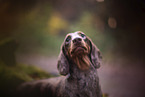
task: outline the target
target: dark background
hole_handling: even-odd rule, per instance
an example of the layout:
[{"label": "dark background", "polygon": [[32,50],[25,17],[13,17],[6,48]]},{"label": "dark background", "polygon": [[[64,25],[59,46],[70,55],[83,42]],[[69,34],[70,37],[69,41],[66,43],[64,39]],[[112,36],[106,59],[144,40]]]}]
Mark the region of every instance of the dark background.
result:
[{"label": "dark background", "polygon": [[[122,91],[127,87],[121,88],[118,87],[118,91],[112,92],[114,88],[109,89],[110,86],[104,85],[103,87],[105,92],[112,97],[143,97],[144,95],[143,91],[145,90],[144,78],[145,58],[145,0],[28,0],[0,0],[0,61],[6,65],[10,66],[15,67],[15,65],[20,63],[31,64],[44,68],[46,67],[41,66],[45,60],[49,60],[47,64],[51,63],[56,65],[57,59],[60,49],[61,44],[64,38],[67,33],[76,31],[80,30],[87,34],[93,41],[101,51],[103,56],[103,64],[105,69],[101,70],[101,75],[109,80],[111,84],[111,79],[115,81],[112,77],[112,74],[115,77],[113,78],[119,77],[119,80],[123,80],[129,78],[127,82],[134,82],[129,86],[134,85],[134,90],[128,91]],[[121,82],[117,82],[122,86],[128,83]],[[108,71],[107,70],[109,70],[110,75],[103,73]],[[125,72],[120,75],[116,72]],[[44,70],[48,72],[53,72],[50,70]],[[103,85],[103,77],[99,79],[102,80]],[[128,76],[125,76],[127,71]],[[50,64],[49,68],[52,66]],[[54,74],[58,75],[56,72]],[[139,90],[141,92],[136,92]],[[116,75],[114,75],[114,71]],[[129,92],[129,94],[126,93]]]}]

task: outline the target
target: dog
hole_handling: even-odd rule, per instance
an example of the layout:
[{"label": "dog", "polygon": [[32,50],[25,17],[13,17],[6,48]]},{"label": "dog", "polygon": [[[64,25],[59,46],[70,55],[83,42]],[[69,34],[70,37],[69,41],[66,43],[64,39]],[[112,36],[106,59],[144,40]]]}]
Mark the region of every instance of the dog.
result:
[{"label": "dog", "polygon": [[97,70],[100,66],[102,57],[99,50],[94,44],[89,37],[84,34],[84,33],[80,31],[75,31],[77,32],[67,34],[62,44],[60,54],[59,53],[57,68],[60,74],[63,75],[63,76],[41,80],[36,81],[32,82],[28,82],[23,84],[19,87],[19,97],[102,97],[102,93],[101,88],[99,82],[99,78],[97,72]]}]

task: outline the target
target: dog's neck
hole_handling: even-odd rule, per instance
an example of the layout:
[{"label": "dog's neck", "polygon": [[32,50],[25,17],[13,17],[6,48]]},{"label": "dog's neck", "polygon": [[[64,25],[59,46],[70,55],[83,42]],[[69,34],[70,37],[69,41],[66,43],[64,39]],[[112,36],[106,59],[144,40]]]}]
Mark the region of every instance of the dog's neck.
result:
[{"label": "dog's neck", "polygon": [[81,70],[88,70],[90,67],[90,60],[88,56],[89,55],[84,55],[82,56],[77,56],[72,59],[73,60],[75,65],[77,65],[77,67]]},{"label": "dog's neck", "polygon": [[[70,63],[70,70],[69,68],[70,72],[71,73],[69,73],[67,78],[69,79],[67,80],[72,79],[71,81],[80,81],[78,80],[89,78],[87,75],[92,75],[93,76],[95,71],[96,73],[97,71],[93,66],[93,65],[90,61],[90,59],[87,55],[86,57],[78,58],[76,56],[76,60],[73,59]],[[78,62],[79,64],[75,63]],[[85,59],[86,58],[88,59]],[[79,66],[80,65],[80,68]]]}]

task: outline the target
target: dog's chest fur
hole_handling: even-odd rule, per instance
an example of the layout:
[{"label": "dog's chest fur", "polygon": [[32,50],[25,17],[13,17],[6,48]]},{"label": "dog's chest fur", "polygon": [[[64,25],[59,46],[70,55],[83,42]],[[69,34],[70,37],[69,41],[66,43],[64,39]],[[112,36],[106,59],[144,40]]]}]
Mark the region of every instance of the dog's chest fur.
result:
[{"label": "dog's chest fur", "polygon": [[73,68],[71,74],[69,75],[68,76],[66,80],[65,79],[65,83],[66,83],[64,88],[65,88],[66,91],[65,92],[63,96],[64,97],[97,97],[97,87],[98,83],[97,83],[99,79],[98,80],[97,74],[97,70],[94,69],[94,71],[93,68],[89,68],[92,69],[92,70],[85,71],[81,71],[77,68]]}]

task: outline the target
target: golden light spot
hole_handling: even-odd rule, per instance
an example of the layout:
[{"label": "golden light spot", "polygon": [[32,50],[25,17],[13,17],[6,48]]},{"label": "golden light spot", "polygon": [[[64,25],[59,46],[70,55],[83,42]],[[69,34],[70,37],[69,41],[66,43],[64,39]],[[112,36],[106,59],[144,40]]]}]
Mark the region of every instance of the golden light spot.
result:
[{"label": "golden light spot", "polygon": [[53,13],[49,20],[48,21],[48,32],[51,34],[58,34],[58,32],[62,29],[66,29],[68,25],[68,22],[62,18],[61,17],[59,13]]}]

